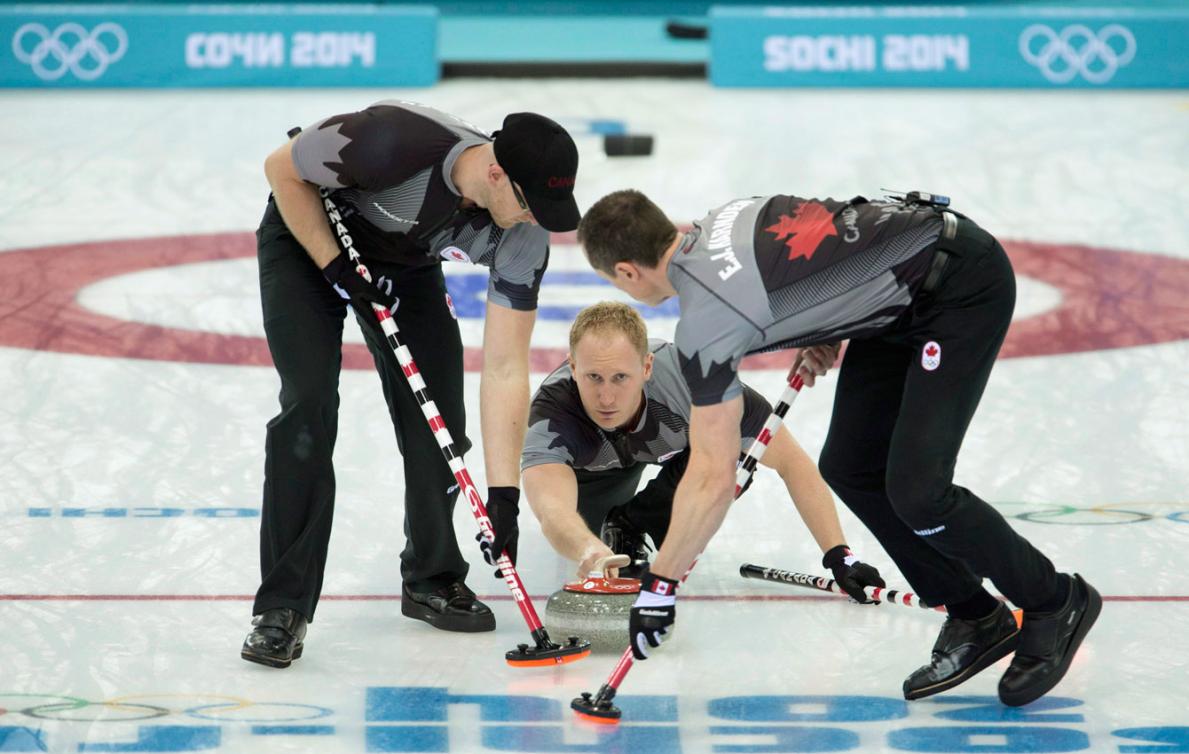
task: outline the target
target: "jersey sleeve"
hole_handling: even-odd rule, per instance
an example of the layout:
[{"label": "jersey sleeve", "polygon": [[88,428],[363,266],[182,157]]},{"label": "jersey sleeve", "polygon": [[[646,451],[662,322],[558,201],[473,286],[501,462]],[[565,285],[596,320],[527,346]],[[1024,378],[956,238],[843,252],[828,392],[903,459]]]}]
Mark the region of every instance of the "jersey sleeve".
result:
[{"label": "jersey sleeve", "polygon": [[332,116],[312,125],[297,136],[292,147],[292,157],[298,173],[306,182],[329,188],[356,188],[374,190],[396,185],[442,160],[459,138],[454,132],[424,115],[394,105],[375,105],[361,111]]},{"label": "jersey sleeve", "polygon": [[531,311],[537,308],[541,281],[547,267],[549,258],[549,233],[542,228],[528,224],[518,224],[504,233],[491,265],[487,295],[488,301],[507,308],[523,311]]},{"label": "jersey sleeve", "polygon": [[535,466],[554,463],[574,466],[574,455],[566,445],[560,433],[553,431],[550,427],[550,420],[542,418],[537,420],[531,420],[525,435],[525,443],[522,451],[521,464],[522,471]]},{"label": "jersey sleeve", "polygon": [[742,392],[744,404],[741,425],[742,450],[746,451],[754,440],[760,433],[772,412],[772,406],[759,392],[747,385],[742,385]]},{"label": "jersey sleeve", "polygon": [[521,460],[521,471],[542,464],[559,463],[576,468],[588,461],[595,447],[587,435],[579,414],[581,408],[571,382],[563,375],[553,374],[546,380],[534,395],[530,407],[528,425]]},{"label": "jersey sleeve", "polygon": [[742,394],[742,385],[738,377],[739,362],[761,335],[759,330],[734,311],[721,305],[712,297],[698,297],[697,301],[682,302],[682,313],[676,329],[675,343],[682,375],[689,387],[692,404],[696,406],[715,405],[732,399]]}]

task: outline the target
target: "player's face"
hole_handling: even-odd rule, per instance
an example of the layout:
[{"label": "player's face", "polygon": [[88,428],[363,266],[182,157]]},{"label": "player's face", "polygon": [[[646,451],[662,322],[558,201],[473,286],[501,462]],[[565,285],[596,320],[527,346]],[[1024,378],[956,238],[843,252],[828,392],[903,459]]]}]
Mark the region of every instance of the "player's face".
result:
[{"label": "player's face", "polygon": [[606,430],[615,430],[633,419],[643,399],[643,386],[651,374],[651,354],[642,357],[624,334],[617,332],[590,332],[583,336],[571,353],[570,364],[584,410],[597,425]]}]

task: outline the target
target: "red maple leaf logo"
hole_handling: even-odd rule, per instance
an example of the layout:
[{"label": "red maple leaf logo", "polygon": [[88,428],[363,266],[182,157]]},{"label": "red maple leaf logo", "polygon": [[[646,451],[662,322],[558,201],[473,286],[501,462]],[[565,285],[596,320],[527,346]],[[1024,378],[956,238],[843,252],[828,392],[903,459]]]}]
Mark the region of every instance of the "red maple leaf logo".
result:
[{"label": "red maple leaf logo", "polygon": [[764,229],[775,234],[778,241],[787,238],[785,245],[790,249],[788,260],[799,258],[811,259],[823,239],[828,236],[837,236],[838,232],[833,223],[833,216],[822,204],[815,202],[801,202],[792,216],[781,214],[777,224]]},{"label": "red maple leaf logo", "polygon": [[933,344],[929,344],[925,350],[925,354],[929,357],[934,357],[938,354],[939,350],[937,346]]}]

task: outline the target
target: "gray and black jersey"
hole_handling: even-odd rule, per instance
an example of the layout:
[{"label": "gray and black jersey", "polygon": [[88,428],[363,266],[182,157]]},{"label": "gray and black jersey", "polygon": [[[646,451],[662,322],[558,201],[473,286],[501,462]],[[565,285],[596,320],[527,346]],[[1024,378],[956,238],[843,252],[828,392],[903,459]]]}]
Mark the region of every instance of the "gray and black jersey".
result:
[{"label": "gray and black jersey", "polygon": [[509,309],[535,310],[541,278],[548,262],[549,232],[525,222],[506,230],[496,225],[485,208],[460,208],[461,196],[450,175],[458,158],[467,148],[492,142],[486,133],[455,117],[426,106],[402,101],[382,101],[361,111],[333,116],[302,130],[292,145],[292,158],[300,176],[307,182],[334,190],[331,195],[345,216],[345,222],[362,257],[418,266],[440,263],[444,259],[472,262],[491,268],[488,299]]},{"label": "gray and black jersey", "polygon": [[711,212],[683,238],[666,272],[679,297],[680,316],[675,339],[682,371],[695,405],[712,405],[737,397],[742,389],[737,373],[740,360],[749,353],[871,336],[888,330],[910,305],[928,271],[932,254],[923,253],[939,238],[943,223],[940,214],[931,208],[897,202],[871,202],[860,197],[847,201],[777,195],[736,200]]},{"label": "gray and black jersey", "polygon": [[[582,405],[577,385],[568,363],[564,364],[546,378],[533,397],[521,464],[522,470],[544,464],[557,463],[588,471],[628,468],[638,463],[660,463],[688,448],[688,429],[691,405],[689,390],[681,374],[676,347],[667,341],[653,339],[648,342],[654,357],[651,378],[644,385],[645,407],[633,428],[610,431],[602,429],[587,414]],[[761,430],[772,409],[762,395],[743,385],[744,409],[741,425],[741,450],[746,450]]]}]

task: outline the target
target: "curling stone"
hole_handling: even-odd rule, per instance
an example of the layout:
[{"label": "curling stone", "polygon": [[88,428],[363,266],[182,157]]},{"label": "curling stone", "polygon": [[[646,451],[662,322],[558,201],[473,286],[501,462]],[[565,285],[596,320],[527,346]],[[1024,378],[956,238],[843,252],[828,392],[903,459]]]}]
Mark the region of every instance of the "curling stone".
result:
[{"label": "curling stone", "polygon": [[590,642],[592,652],[622,652],[627,646],[629,612],[640,590],[639,579],[612,578],[606,577],[606,569],[628,566],[631,560],[625,555],[617,555],[602,559],[586,579],[566,583],[563,588],[551,594],[545,609],[544,625],[551,635],[564,636],[579,636]]},{"label": "curling stone", "polygon": [[652,154],[654,140],[652,135],[646,134],[624,134],[605,134],[603,140],[604,153],[609,157],[648,156]]}]

